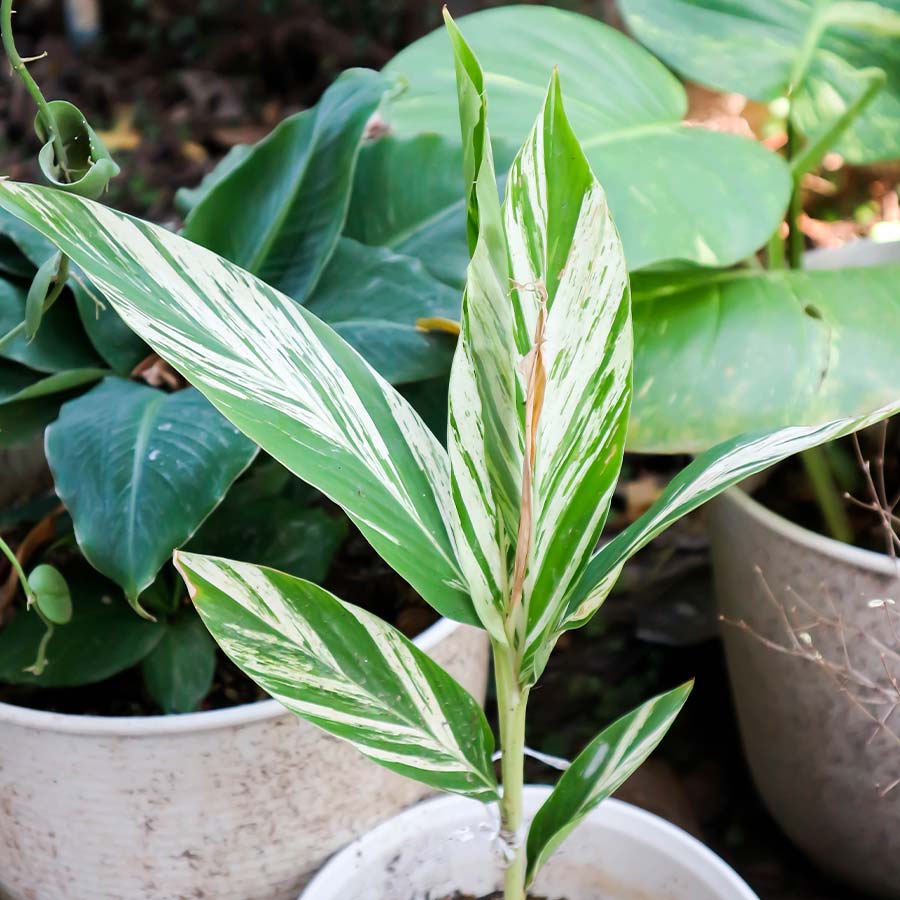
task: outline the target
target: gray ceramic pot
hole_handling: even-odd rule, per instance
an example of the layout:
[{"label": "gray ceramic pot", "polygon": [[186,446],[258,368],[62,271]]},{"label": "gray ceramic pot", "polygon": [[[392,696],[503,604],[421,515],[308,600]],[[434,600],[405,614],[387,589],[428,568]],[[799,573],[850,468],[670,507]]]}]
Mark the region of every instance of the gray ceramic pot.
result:
[{"label": "gray ceramic pot", "polygon": [[[900,739],[880,730],[851,698],[868,699],[889,696],[892,691],[877,642],[896,648],[893,626],[900,632],[900,583],[896,567],[887,556],[849,546],[808,531],[771,512],[736,488],[709,505],[708,518],[716,589],[723,621],[722,632],[741,735],[754,780],[767,808],[793,842],[825,870],[859,888],[885,898],[900,898],[900,785],[882,797],[880,791],[900,778]],[[892,627],[883,604],[895,599],[894,623]],[[900,676],[900,659],[888,659],[888,666]],[[879,689],[866,691],[860,683],[869,679]],[[890,721],[900,735],[899,709]],[[892,705],[890,701],[872,710],[885,713]]]}]

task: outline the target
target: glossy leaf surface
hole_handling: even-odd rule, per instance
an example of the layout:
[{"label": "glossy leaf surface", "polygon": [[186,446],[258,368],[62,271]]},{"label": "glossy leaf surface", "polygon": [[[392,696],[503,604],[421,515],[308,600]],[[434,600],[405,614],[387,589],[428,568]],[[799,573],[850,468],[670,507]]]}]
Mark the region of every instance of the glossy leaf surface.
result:
[{"label": "glossy leaf surface", "polygon": [[[751,140],[682,125],[687,106],[686,94],[676,79],[647,52],[619,32],[585,16],[545,7],[512,6],[480,12],[459,19],[459,25],[483,67],[490,96],[490,125],[492,137],[518,146],[528,133],[541,106],[549,71],[558,66],[572,125],[593,170],[608,194],[609,204],[622,237],[630,270],[676,258],[708,266],[732,264],[750,255],[767,240],[783,218],[790,190],[790,177],[783,161]],[[446,34],[438,30],[403,50],[386,68],[386,72],[407,77],[410,87],[391,104],[390,117],[400,137],[429,131],[455,139],[458,119],[453,88],[454,70]]]},{"label": "glossy leaf surface", "polygon": [[225,416],[285,466],[343,506],[378,552],[440,613],[475,624],[477,619],[456,564],[445,521],[449,492],[449,467],[444,449],[405,401],[334,332],[292,300],[214,254],[160,228],[133,219],[93,203],[37,187],[0,182],[0,205],[19,215],[51,239],[80,266],[116,308],[127,324],[202,391]]},{"label": "glossy leaf surface", "polygon": [[894,0],[871,0],[835,3],[828,0],[618,0],[629,30],[658,56],[688,78],[722,90],[735,91],[765,102],[785,94],[808,45],[811,54],[805,76],[797,87],[793,116],[804,132],[811,135],[852,102],[854,73],[869,67],[880,67],[888,77],[886,87],[835,148],[853,162],[900,158],[900,138],[895,124],[900,114],[900,55],[896,52],[900,30],[900,5]]},{"label": "glossy leaf surface", "polygon": [[629,449],[648,452],[699,452],[736,434],[797,424],[814,424],[870,412],[900,396],[900,370],[894,336],[900,332],[900,265],[825,271],[752,271],[643,274],[633,279],[635,346],[635,398],[628,439]]},{"label": "glossy leaf surface", "polygon": [[227,258],[297,300],[305,301],[321,274],[341,233],[350,195],[355,162],[367,121],[380,105],[390,81],[370,70],[354,69],[341,75],[313,108],[289,117],[234,165],[193,208],[186,221],[183,235]]},{"label": "glossy leaf surface", "polygon": [[253,565],[180,552],[175,558],[200,615],[226,654],[245,672],[292,712],[351,743],[376,762],[434,787],[488,801],[498,796],[492,763],[493,738],[479,704],[439,666],[392,627],[366,611],[342,601],[312,583]]},{"label": "glossy leaf surface", "polygon": [[171,394],[117,378],[110,378],[88,393],[64,405],[58,420],[47,429],[46,447],[58,494],[72,517],[78,543],[89,563],[122,586],[129,600],[138,607],[138,595],[149,585],[174,549],[186,541],[221,500],[230,485],[252,459],[257,449],[219,414],[197,391],[190,389]]}]

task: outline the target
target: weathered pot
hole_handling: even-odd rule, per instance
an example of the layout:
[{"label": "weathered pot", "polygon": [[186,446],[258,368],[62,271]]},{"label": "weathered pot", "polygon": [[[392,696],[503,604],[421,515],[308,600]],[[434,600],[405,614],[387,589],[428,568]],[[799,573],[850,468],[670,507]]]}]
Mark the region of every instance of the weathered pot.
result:
[{"label": "weathered pot", "polygon": [[[880,601],[900,598],[897,569],[887,556],[846,545],[800,527],[764,508],[742,491],[734,489],[709,505],[708,520],[717,597],[724,621],[722,634],[742,739],[756,786],[771,814],[790,838],[825,870],[854,885],[886,898],[900,898],[900,787],[882,797],[878,791],[900,778],[900,747],[894,738],[878,729],[839,687],[832,673],[847,666],[840,630],[823,620],[841,618],[851,667],[862,676],[890,690],[880,652],[863,634],[892,647],[897,642]],[[788,648],[793,644],[785,614],[795,627],[797,656],[765,644]],[[735,625],[746,621],[750,632]]]},{"label": "weathered pot", "polygon": [[[301,895],[301,900],[436,900],[459,890],[477,896],[502,888],[502,873],[494,839],[497,830],[495,809],[465,798],[449,796],[425,802],[389,820],[336,855]],[[756,895],[724,862],[693,837],[655,815],[616,800],[607,800],[586,818],[567,839],[538,876],[533,889],[537,894],[569,900],[755,900]],[[530,818],[550,793],[549,787],[525,787],[525,812]]]},{"label": "weathered pot", "polygon": [[[297,719],[272,700],[226,710],[165,717],[108,718],[54,714],[0,704],[0,895],[15,900],[173,900],[192,897],[214,900],[285,900],[295,898],[311,872],[339,847],[425,795],[427,789],[365,759],[350,746]],[[481,700],[486,688],[488,653],[485,632],[442,619],[415,641]]]}]

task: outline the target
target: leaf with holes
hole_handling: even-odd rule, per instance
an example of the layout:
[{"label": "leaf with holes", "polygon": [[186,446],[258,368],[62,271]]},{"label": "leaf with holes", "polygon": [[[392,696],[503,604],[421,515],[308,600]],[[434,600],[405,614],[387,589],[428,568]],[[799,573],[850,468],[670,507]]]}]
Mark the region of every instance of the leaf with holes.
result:
[{"label": "leaf with holes", "polygon": [[90,564],[119,584],[137,611],[142,611],[138,598],[174,550],[187,541],[222,498],[232,482],[251,461],[257,449],[192,388],[171,395],[147,386],[111,377],[91,391],[63,406],[59,419],[47,429],[46,448],[58,495],[71,515],[78,543]]},{"label": "leaf with holes", "polygon": [[488,801],[498,798],[491,757],[494,741],[480,706],[460,685],[395,629],[364,610],[340,600],[314,584],[268,569],[244,563],[179,552],[175,563],[187,583],[200,615],[226,654],[285,707],[327,731],[350,742],[376,762],[430,786]]},{"label": "leaf with holes", "polygon": [[814,424],[872,411],[900,396],[900,367],[894,337],[900,330],[899,265],[824,271],[749,271],[640,274],[632,279],[635,344],[635,403],[628,436],[628,449],[646,452],[700,452],[737,434],[795,424]]}]

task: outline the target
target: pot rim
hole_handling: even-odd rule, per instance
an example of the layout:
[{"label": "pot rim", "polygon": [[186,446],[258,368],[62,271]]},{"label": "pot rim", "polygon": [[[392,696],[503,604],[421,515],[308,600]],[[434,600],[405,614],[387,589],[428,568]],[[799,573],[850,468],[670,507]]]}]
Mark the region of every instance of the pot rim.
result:
[{"label": "pot rim", "polygon": [[[273,698],[227,708],[189,713],[151,716],[113,716],[81,715],[43,711],[0,702],[0,723],[72,735],[112,737],[134,737],[189,734],[198,732],[233,728],[292,714]],[[420,649],[427,652],[462,627],[463,623],[442,617],[413,639],[413,643]]]},{"label": "pot rim", "polygon": [[888,555],[845,543],[806,528],[774,512],[739,487],[732,487],[720,495],[714,502],[719,503],[731,503],[755,521],[784,538],[809,549],[852,566],[890,577],[898,575],[898,568]]},{"label": "pot rim", "polygon": [[[484,803],[456,795],[445,795],[422,801],[378,825],[336,853],[301,893],[299,900],[321,900],[330,896],[329,892],[340,887],[349,856],[356,857],[370,847],[392,843],[383,839],[398,830],[398,838],[419,819],[427,820],[425,827],[430,829],[458,827],[463,807],[473,810],[489,808]],[[753,891],[733,868],[704,843],[677,825],[645,809],[615,798],[608,798],[588,814],[584,821],[599,823],[602,816],[606,828],[645,838],[654,834],[657,846],[667,842],[683,854],[692,855],[699,863],[718,874],[734,892],[732,900],[760,900]],[[524,790],[526,813],[530,816],[541,806],[554,789],[548,785],[525,785]]]}]

